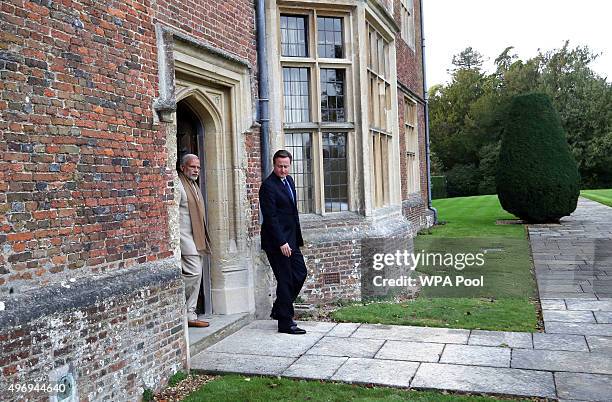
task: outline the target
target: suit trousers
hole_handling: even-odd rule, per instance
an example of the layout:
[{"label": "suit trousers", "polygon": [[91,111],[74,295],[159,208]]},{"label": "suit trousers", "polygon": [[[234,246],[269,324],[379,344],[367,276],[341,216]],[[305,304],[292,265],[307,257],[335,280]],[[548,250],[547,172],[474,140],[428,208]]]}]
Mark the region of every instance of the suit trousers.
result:
[{"label": "suit trousers", "polygon": [[280,252],[272,252],[266,251],[267,257],[272,269],[277,282],[276,293],[276,298],[273,305],[272,310],[273,315],[278,319],[278,329],[289,329],[293,324],[294,308],[293,303],[299,294],[306,278],[307,272],[302,253],[297,248],[292,251],[291,257],[286,257]]},{"label": "suit trousers", "polygon": [[202,277],[203,267],[208,264],[208,255],[181,255],[182,276],[185,286],[186,308],[187,320],[197,320],[196,308]]}]

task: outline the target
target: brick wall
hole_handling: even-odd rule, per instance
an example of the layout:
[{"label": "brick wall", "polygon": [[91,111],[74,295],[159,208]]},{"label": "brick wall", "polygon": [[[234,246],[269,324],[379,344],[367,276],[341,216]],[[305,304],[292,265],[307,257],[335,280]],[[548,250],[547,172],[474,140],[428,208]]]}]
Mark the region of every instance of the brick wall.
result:
[{"label": "brick wall", "polygon": [[5,310],[0,313],[0,341],[2,345],[0,352],[0,387],[3,401],[30,400],[48,400],[49,392],[11,392],[8,387],[12,384],[55,385],[62,375],[70,372],[75,379],[77,400],[85,401],[104,400],[139,400],[146,388],[158,390],[175,371],[186,368],[186,353],[183,312],[183,287],[178,268],[173,261],[158,261],[93,279],[88,278],[27,292],[5,300]]},{"label": "brick wall", "polygon": [[[136,0],[114,1],[84,0],[7,0],[0,4],[0,226],[0,295],[7,309],[0,312],[1,368],[4,382],[31,382],[70,363],[74,363],[81,400],[138,400],[144,387],[159,388],[174,371],[185,366],[185,343],[182,325],[183,288],[172,255],[167,209],[174,205],[172,166],[168,166],[167,138],[168,124],[156,121],[152,105],[159,95],[155,24],[165,24],[256,65],[253,1],[156,1]],[[257,205],[256,189],[259,166],[259,133],[247,137],[249,204]],[[252,208],[250,234],[257,234],[257,208]],[[171,274],[159,275],[152,263],[164,264]],[[48,311],[44,316],[18,315],[13,312]],[[253,97],[257,90],[254,68],[251,81]],[[58,291],[43,298],[50,288]],[[141,280],[128,279],[137,272]]]},{"label": "brick wall", "polygon": [[[247,150],[247,170],[246,175],[247,197],[250,208],[251,217],[249,225],[249,239],[258,238],[260,229],[259,218],[259,196],[258,194],[262,176],[261,171],[260,144],[260,133],[258,127],[246,137],[245,149]],[[254,246],[259,249],[259,243]]]},{"label": "brick wall", "polygon": [[[415,36],[415,45],[413,50],[402,38],[400,31],[396,35],[396,49],[398,82],[409,91],[413,93],[412,98],[417,100],[417,120],[419,140],[420,192],[420,197],[414,194],[409,194],[407,188],[406,165],[407,161],[404,134],[404,97],[407,93],[398,88],[398,108],[400,135],[400,160],[403,209],[406,217],[417,226],[421,226],[427,211],[428,189],[425,140],[425,126],[423,80],[420,21],[420,0],[414,0]],[[401,28],[401,5],[400,0],[394,0],[394,19]],[[413,98],[415,94],[417,99]]]},{"label": "brick wall", "polygon": [[2,48],[0,52],[0,150],[3,154],[0,170],[2,184],[0,235],[3,245],[1,260],[0,285],[4,291],[11,288],[16,290],[169,257],[166,208],[173,199],[168,183],[171,176],[167,164],[164,132],[154,123],[151,105],[155,94],[156,71],[154,35],[150,12],[141,2],[131,2],[129,8],[122,2],[62,2],[14,0],[2,3],[0,18],[2,26]]},{"label": "brick wall", "polygon": [[308,275],[302,291],[302,296],[307,302],[318,304],[340,300],[348,300],[361,299],[361,242],[356,240],[345,240],[341,241],[309,244],[302,250],[308,270]]},{"label": "brick wall", "polygon": [[[373,254],[407,250],[411,252],[413,245],[412,239],[416,228],[402,216],[393,213],[391,209],[381,210],[376,218],[367,218],[350,213],[321,217],[308,217],[302,220],[302,229],[306,245],[302,249],[308,271],[308,275],[301,294],[302,298],[309,303],[321,304],[342,300],[359,300],[363,298],[386,296],[398,290],[389,288],[376,288],[372,286],[373,268]],[[388,278],[411,274],[403,267],[390,267],[381,274]],[[321,227],[326,228],[322,232]]]},{"label": "brick wall", "polygon": [[253,99],[257,99],[257,69],[255,19],[255,4],[253,0],[180,0],[180,2],[169,0],[159,0],[153,3],[153,22],[169,26],[194,38],[203,41],[216,48],[238,56],[249,61],[253,69],[251,78]]},{"label": "brick wall", "polygon": [[[415,26],[415,46],[413,50],[401,37],[401,32],[396,32],[396,52],[398,80],[413,92],[423,97],[422,76],[421,42],[420,25],[420,15],[419,6],[420,0],[414,0]],[[401,27],[400,0],[395,0],[394,5],[394,19],[398,26]]]},{"label": "brick wall", "polygon": [[[256,63],[252,1],[185,2],[180,8],[173,2],[155,2],[152,10],[146,1],[101,2],[79,1],[60,2],[11,0],[1,4],[0,15],[2,45],[0,51],[0,143],[3,160],[0,164],[0,241],[5,245],[0,254],[0,288],[16,290],[110,269],[119,268],[170,256],[166,208],[173,200],[167,161],[165,131],[154,122],[152,105],[157,89],[157,69],[154,23],[160,21]],[[258,155],[259,144],[253,148],[253,165]],[[254,146],[257,138],[249,139]]]}]

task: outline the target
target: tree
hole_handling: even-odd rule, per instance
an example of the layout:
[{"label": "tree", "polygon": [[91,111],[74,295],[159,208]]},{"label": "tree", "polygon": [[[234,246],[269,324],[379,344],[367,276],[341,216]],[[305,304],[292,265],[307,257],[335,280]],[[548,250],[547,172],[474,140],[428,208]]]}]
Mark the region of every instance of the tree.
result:
[{"label": "tree", "polygon": [[483,56],[469,47],[454,57],[452,78],[449,84],[430,88],[430,123],[431,147],[438,157],[444,175],[456,165],[469,165],[478,169],[480,183],[477,192],[481,194],[490,192],[495,179],[495,149],[499,146],[506,114],[513,97],[532,92],[542,92],[549,95],[560,116],[572,154],[577,162],[582,179],[583,188],[612,187],[612,85],[604,78],[600,77],[591,70],[590,65],[598,57],[586,47],[577,46],[573,48],[566,42],[561,48],[543,52],[526,61],[518,59],[511,47],[505,48],[495,60],[496,70],[490,74],[483,73],[479,67]]},{"label": "tree", "polygon": [[495,63],[497,67],[497,75],[502,74],[510,69],[513,63],[517,60],[518,56],[514,53],[510,53],[514,48],[513,46],[509,46],[495,59]]},{"label": "tree", "polygon": [[431,145],[432,149],[440,159],[445,170],[449,170],[456,164],[476,164],[478,149],[476,144],[471,141],[470,133],[466,129],[469,124],[470,117],[469,112],[471,105],[483,94],[485,84],[483,75],[476,70],[465,69],[454,71],[451,84],[445,87],[438,87],[430,92],[429,100],[430,108],[430,123]]},{"label": "tree", "polygon": [[474,69],[479,71],[482,67],[484,59],[482,54],[475,50],[470,47],[468,47],[452,57],[452,63],[455,67],[455,70],[466,69]]},{"label": "tree", "polygon": [[504,209],[522,219],[535,223],[556,222],[562,217],[569,215],[575,210],[580,188],[580,179],[576,163],[569,149],[559,115],[554,108],[548,95],[540,93],[532,93],[515,97],[510,106],[504,126],[504,132],[501,144],[496,181],[499,200]]},{"label": "tree", "polygon": [[479,178],[478,170],[473,164],[456,164],[453,168],[448,171],[446,175],[447,185],[447,195],[450,197],[466,196],[476,194],[478,190]]}]

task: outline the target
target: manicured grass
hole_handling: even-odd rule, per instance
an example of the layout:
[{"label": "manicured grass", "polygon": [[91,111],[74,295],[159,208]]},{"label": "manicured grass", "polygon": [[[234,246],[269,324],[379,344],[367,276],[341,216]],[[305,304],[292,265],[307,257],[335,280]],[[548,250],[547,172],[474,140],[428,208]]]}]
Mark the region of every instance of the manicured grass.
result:
[{"label": "manicured grass", "polygon": [[503,401],[504,399],[489,397],[452,394],[444,394],[439,392],[403,390],[393,388],[371,387],[315,381],[295,380],[280,378],[254,377],[246,377],[234,375],[228,375],[209,382],[183,400],[185,402],[195,402],[208,401],[223,402],[246,401],[250,402],[285,401],[291,402],[296,401],[379,401],[383,400],[390,401],[449,402],[453,401],[470,402],[484,402]]},{"label": "manicured grass", "polygon": [[612,189],[598,189],[596,190],[582,190],[580,194],[584,197],[603,204],[612,207]]},{"label": "manicured grass", "polygon": [[438,221],[446,221],[446,224],[435,227],[430,235],[440,237],[482,237],[497,236],[521,238],[525,238],[525,230],[523,225],[495,225],[496,220],[503,220],[518,219],[514,216],[503,210],[496,195],[486,195],[482,196],[462,197],[433,200],[433,205],[438,211]]},{"label": "manicured grass", "polygon": [[524,332],[534,332],[537,325],[537,319],[534,311],[534,307],[527,298],[507,299],[452,298],[430,298],[420,297],[415,300],[402,303],[373,303],[365,305],[357,305],[345,307],[332,313],[332,319],[343,322],[355,322],[436,327],[492,330],[501,330]]},{"label": "manicured grass", "polygon": [[[415,271],[434,276],[450,277],[453,284],[457,283],[456,278],[460,276],[466,278],[483,280],[482,286],[473,287],[459,286],[422,286],[421,297],[461,297],[476,298],[480,297],[493,298],[516,298],[527,299],[535,296],[535,281],[531,272],[529,245],[527,239],[497,237],[485,238],[481,237],[455,238],[446,238],[430,236],[418,236],[415,240],[415,252],[423,252],[431,254],[450,254],[456,256],[463,254],[480,254],[484,264],[480,266],[475,265],[465,266],[460,271],[452,265],[434,265],[432,260],[429,265],[419,264]],[[462,265],[454,264],[461,269]],[[413,275],[418,278],[418,273]]]},{"label": "manicured grass", "polygon": [[[335,320],[349,322],[361,322],[474,329],[533,332],[537,330],[537,310],[531,301],[536,295],[535,281],[531,271],[530,249],[524,225],[495,225],[498,219],[517,219],[501,208],[497,196],[489,196],[467,197],[434,200],[434,205],[438,210],[440,220],[446,220],[447,224],[434,227],[415,239],[414,253],[453,255],[482,253],[483,265],[479,267],[475,265],[462,267],[440,264],[419,264],[411,277],[418,281],[421,273],[432,277],[449,278],[452,285],[423,286],[417,300],[397,304],[383,303],[357,304],[340,308],[331,314]],[[469,287],[456,284],[459,276],[471,279],[483,279],[483,286]]]}]

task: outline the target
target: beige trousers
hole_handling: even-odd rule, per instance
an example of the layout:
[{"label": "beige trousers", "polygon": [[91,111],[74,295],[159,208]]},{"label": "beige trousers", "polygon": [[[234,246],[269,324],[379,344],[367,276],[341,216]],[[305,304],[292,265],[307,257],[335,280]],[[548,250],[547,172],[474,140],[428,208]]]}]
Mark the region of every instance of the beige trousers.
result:
[{"label": "beige trousers", "polygon": [[197,320],[196,308],[202,277],[203,267],[208,264],[208,255],[181,255],[182,275],[185,286],[186,308],[187,320]]}]

